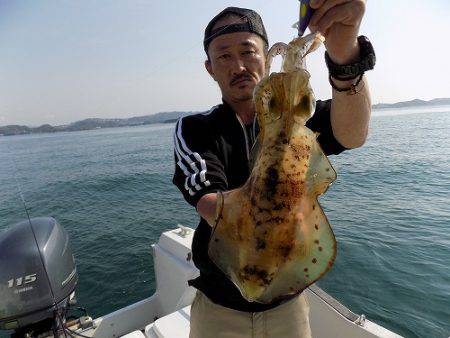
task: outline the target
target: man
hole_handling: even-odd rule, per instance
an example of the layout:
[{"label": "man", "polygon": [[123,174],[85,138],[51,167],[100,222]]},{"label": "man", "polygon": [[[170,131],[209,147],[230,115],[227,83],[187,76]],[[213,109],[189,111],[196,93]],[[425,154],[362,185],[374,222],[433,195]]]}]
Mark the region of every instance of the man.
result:
[{"label": "man", "polygon": [[[194,263],[200,269],[200,276],[188,283],[199,290],[191,307],[191,338],[219,337],[311,337],[309,322],[309,307],[303,294],[269,304],[250,303],[245,300],[235,286],[210,259],[207,252],[216,209],[217,192],[230,190],[242,186],[249,176],[250,151],[258,131],[255,119],[255,108],[252,100],[253,90],[264,74],[268,40],[262,20],[256,12],[246,9],[229,7],[212,19],[205,31],[204,46],[207,57],[205,68],[221,89],[223,104],[214,107],[208,113],[189,116],[181,119],[177,122],[174,138],[176,168],[173,181],[183,194],[188,203],[194,206],[201,217],[192,245]],[[363,72],[373,67],[374,57],[370,43],[362,38],[357,38],[359,27],[365,8],[365,0],[311,0],[311,6],[316,10],[309,27],[313,31],[320,31],[326,38],[326,57],[333,93],[333,100],[317,101],[315,114],[307,123],[308,128],[319,133],[318,141],[326,154],[338,154],[344,150],[361,146],[366,140],[371,107],[368,86]]]}]

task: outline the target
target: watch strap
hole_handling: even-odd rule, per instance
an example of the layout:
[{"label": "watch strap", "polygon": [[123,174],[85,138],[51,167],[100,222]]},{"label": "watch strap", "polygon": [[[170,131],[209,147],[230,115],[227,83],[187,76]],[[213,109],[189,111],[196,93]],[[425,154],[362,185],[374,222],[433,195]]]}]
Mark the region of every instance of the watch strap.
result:
[{"label": "watch strap", "polygon": [[332,77],[341,80],[349,80],[354,79],[368,70],[372,70],[374,67],[376,62],[376,58],[374,50],[368,38],[364,36],[358,36],[358,43],[360,47],[360,58],[357,62],[345,65],[340,65],[333,62],[329,56],[328,52],[325,52],[325,58],[329,73]]}]

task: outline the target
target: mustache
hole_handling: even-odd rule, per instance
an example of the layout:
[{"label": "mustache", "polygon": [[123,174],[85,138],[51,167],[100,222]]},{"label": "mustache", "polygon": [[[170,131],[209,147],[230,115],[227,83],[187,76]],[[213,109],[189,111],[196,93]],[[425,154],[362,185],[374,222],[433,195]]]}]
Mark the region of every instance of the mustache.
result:
[{"label": "mustache", "polygon": [[244,73],[237,75],[231,80],[230,84],[231,86],[236,84],[238,82],[245,79],[246,80],[251,80],[254,78],[248,73]]}]

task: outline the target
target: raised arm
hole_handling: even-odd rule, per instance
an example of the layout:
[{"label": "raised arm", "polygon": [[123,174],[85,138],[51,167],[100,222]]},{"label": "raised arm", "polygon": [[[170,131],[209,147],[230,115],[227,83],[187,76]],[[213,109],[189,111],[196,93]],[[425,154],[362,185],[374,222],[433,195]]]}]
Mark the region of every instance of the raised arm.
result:
[{"label": "raised arm", "polygon": [[[366,5],[366,0],[311,0],[311,7],[316,10],[310,22],[310,30],[319,31],[325,36],[325,45],[329,56],[332,62],[338,65],[348,65],[360,60],[360,46],[357,40],[360,24],[364,14]],[[359,77],[345,81],[331,77],[330,83],[333,87],[331,114],[331,122],[335,138],[346,148],[354,148],[363,145],[366,140],[371,112],[371,101],[367,79],[363,76],[357,85]],[[338,91],[338,89],[350,89],[352,90]]]}]

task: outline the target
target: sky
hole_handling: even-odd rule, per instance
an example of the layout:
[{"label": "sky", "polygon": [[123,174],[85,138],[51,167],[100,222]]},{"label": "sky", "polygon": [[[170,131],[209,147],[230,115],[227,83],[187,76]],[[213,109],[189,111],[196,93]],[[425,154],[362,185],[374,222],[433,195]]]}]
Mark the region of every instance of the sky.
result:
[{"label": "sky", "polygon": [[[228,5],[256,9],[263,18],[271,44],[280,41],[288,42],[296,35],[291,25],[298,20],[298,0],[257,1],[151,0],[117,1],[61,0],[0,0],[0,125],[19,124],[34,126],[48,123],[53,125],[64,124],[90,117],[119,118],[144,115],[168,111],[205,111],[220,102],[220,90],[204,69],[205,56],[202,45],[204,28],[212,17]],[[439,97],[450,97],[450,43],[450,0],[369,0],[360,31],[371,39],[377,53],[377,64],[375,70],[367,73],[371,90],[373,103],[402,101],[417,98],[428,100]],[[312,77],[311,82],[317,99],[326,99],[331,97],[322,48],[306,60]]]}]

